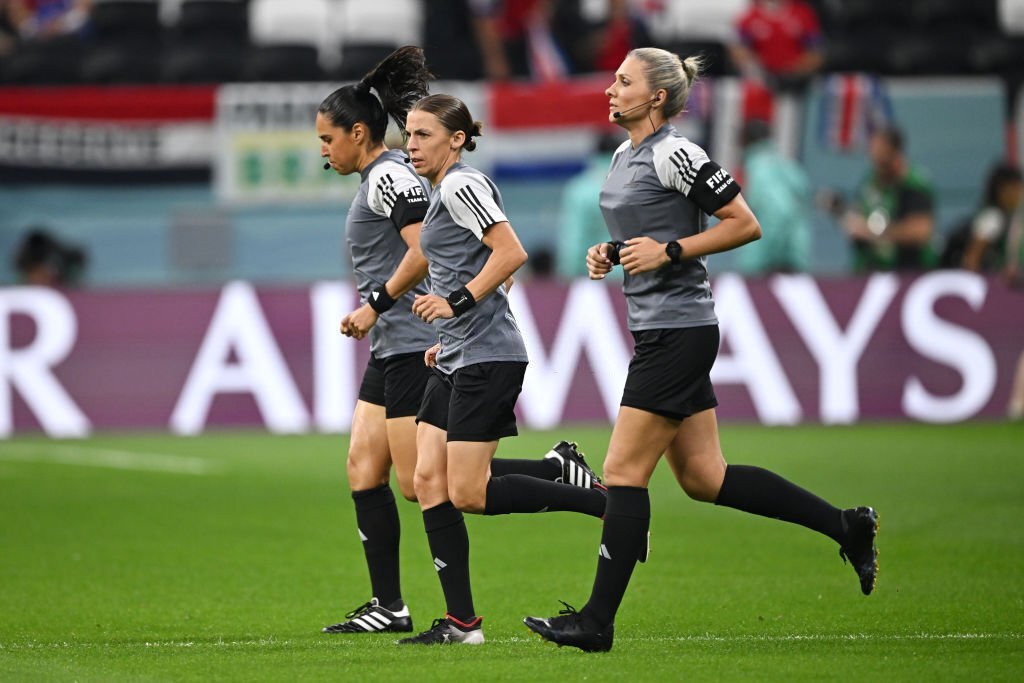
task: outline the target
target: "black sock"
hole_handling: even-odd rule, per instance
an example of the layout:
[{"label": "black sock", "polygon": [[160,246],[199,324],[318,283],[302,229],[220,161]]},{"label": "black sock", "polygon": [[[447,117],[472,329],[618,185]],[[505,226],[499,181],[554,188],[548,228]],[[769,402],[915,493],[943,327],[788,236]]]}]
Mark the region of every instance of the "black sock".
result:
[{"label": "black sock", "polygon": [[462,513],[449,501],[423,511],[424,524],[432,556],[442,587],[446,602],[447,613],[465,623],[469,623],[476,616],[471,591],[469,568],[469,539]]},{"label": "black sock", "polygon": [[389,486],[386,484],[372,489],[351,492],[354,502],[359,533],[363,543],[373,594],[383,606],[388,607],[401,600],[399,557],[400,525],[395,499]]},{"label": "black sock", "polygon": [[605,513],[606,495],[597,489],[586,489],[566,484],[548,481],[520,474],[509,474],[501,477],[492,477],[487,484],[484,515],[565,511],[579,512],[601,518]]},{"label": "black sock", "polygon": [[499,477],[514,474],[519,474],[549,481],[553,481],[562,476],[562,465],[554,459],[545,458],[537,459],[504,459],[494,458],[491,464],[491,471],[492,477]]},{"label": "black sock", "polygon": [[613,621],[639,557],[646,547],[650,521],[650,503],[647,488],[614,486],[608,489],[607,508],[599,553],[597,573],[589,601],[581,611],[589,615],[603,627]]},{"label": "black sock", "polygon": [[844,538],[841,511],[819,497],[772,472],[758,467],[741,465],[728,465],[722,485],[714,504],[730,507],[750,513],[798,524],[819,532],[842,544]]}]

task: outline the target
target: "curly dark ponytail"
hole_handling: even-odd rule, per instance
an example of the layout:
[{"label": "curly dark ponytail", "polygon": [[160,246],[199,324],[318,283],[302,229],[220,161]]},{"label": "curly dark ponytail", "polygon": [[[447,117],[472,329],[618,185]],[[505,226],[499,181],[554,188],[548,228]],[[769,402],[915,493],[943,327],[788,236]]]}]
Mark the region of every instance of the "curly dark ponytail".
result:
[{"label": "curly dark ponytail", "polygon": [[350,130],[355,123],[362,122],[369,128],[373,144],[382,142],[386,132],[389,115],[403,131],[409,107],[428,94],[428,83],[433,77],[426,66],[423,50],[418,47],[406,46],[396,50],[386,57],[365,75],[358,83],[341,87],[326,97],[318,108],[318,112],[323,115],[334,125]]}]

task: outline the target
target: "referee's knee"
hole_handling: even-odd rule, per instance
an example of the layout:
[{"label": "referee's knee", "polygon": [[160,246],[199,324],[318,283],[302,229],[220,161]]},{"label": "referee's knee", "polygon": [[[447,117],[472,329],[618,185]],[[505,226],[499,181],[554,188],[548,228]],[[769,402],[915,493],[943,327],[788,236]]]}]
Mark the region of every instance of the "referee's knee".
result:
[{"label": "referee's knee", "polygon": [[724,475],[724,462],[722,467],[688,468],[679,481],[685,493],[692,499],[703,502],[713,502],[717,499],[722,483]]},{"label": "referee's knee", "polygon": [[483,514],[486,504],[486,489],[480,491],[478,487],[472,487],[463,485],[455,486],[450,485],[448,491],[450,500],[455,507],[461,511],[470,513]]}]

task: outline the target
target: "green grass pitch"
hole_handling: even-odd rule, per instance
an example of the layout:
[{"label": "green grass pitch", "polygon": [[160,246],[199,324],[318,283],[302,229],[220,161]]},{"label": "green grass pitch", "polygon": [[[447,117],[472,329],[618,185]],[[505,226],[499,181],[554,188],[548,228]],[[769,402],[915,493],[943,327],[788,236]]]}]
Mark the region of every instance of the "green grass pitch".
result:
[{"label": "green grass pitch", "polygon": [[[389,636],[327,636],[319,631],[368,598],[369,586],[344,475],[344,437],[273,437],[261,433],[217,434],[185,439],[161,435],[117,435],[68,442],[26,436],[0,443],[0,680],[425,680],[528,681],[583,680],[1024,680],[1024,424],[976,424],[949,426],[907,425],[777,428],[725,425],[722,440],[729,461],[769,467],[841,506],[871,504],[881,512],[881,574],[875,594],[864,598],[832,542],[802,528],[688,500],[662,464],[652,482],[652,556],[636,572],[618,617],[614,651],[596,656],[544,644],[521,625],[523,615],[554,615],[561,599],[580,607],[589,595],[600,532],[599,521],[568,513],[490,518],[469,516],[473,586],[488,643],[479,647],[397,648]],[[403,589],[418,631],[444,610],[417,506],[401,500]],[[567,427],[551,433],[531,433],[504,441],[498,455],[539,458],[559,437],[576,438],[598,471],[609,433],[607,428]]]}]

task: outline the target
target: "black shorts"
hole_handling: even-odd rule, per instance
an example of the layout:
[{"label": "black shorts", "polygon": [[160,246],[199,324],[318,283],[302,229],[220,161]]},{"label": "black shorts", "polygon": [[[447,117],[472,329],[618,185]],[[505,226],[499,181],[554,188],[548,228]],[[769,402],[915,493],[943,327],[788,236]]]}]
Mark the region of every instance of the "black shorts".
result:
[{"label": "black shorts", "polygon": [[417,422],[423,421],[447,432],[447,441],[489,442],[518,434],[514,407],[521,391],[527,363],[522,362],[484,362],[463,367],[447,376],[436,370],[428,380],[421,407],[417,415]]},{"label": "black shorts", "polygon": [[717,325],[690,328],[641,330],[632,332],[635,342],[635,352],[630,364],[621,402],[622,406],[635,408],[676,420],[680,420],[718,405],[709,375],[719,350],[719,329]]},{"label": "black shorts", "polygon": [[359,391],[358,399],[375,405],[384,405],[386,419],[405,417],[416,415],[420,405],[428,379],[432,373],[424,362],[424,354],[419,352],[400,354],[381,359],[371,354]]}]

